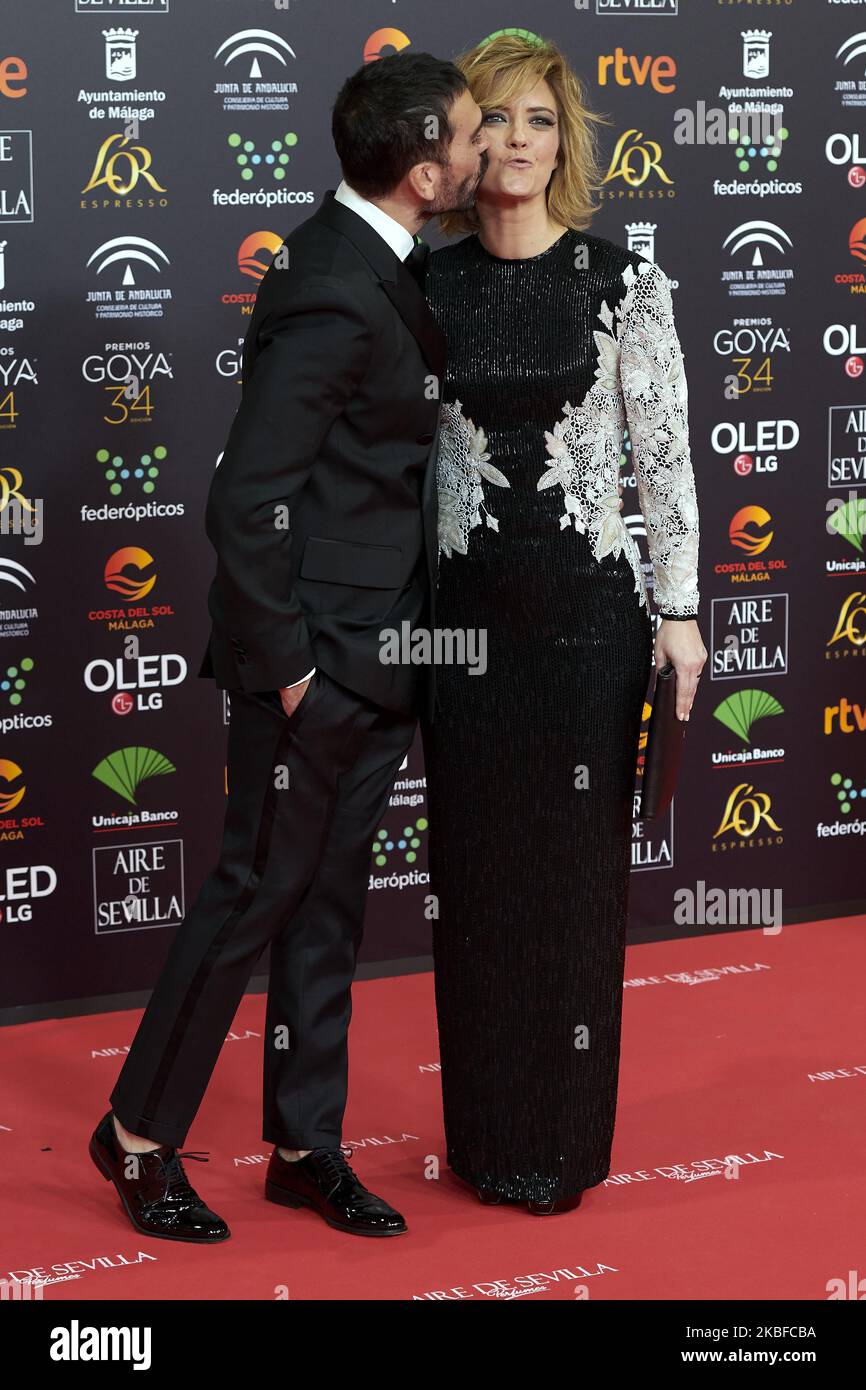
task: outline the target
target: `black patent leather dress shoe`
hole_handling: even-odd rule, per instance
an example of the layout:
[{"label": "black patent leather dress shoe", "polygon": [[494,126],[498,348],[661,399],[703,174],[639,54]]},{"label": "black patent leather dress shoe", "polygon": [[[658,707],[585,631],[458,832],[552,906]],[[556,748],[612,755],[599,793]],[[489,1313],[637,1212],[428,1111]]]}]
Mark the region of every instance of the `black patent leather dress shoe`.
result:
[{"label": "black patent leather dress shoe", "polygon": [[342,1148],[317,1147],[304,1157],[294,1161],[283,1159],[276,1147],[270,1159],[266,1177],[265,1194],[268,1200],[288,1207],[308,1207],[316,1211],[328,1224],[336,1229],[364,1236],[392,1236],[408,1231],[403,1216],[381,1198],[366,1189],[348,1164]]},{"label": "black patent leather dress shoe", "polygon": [[583,1191],[565,1198],[543,1201],[529,1200],[526,1205],[530,1213],[537,1215],[546,1215],[562,1213],[572,1210],[579,1206],[582,1198]]},{"label": "black patent leather dress shoe", "polygon": [[476,1191],[480,1201],[484,1204],[500,1204],[503,1200],[502,1195],[490,1189],[482,1187],[477,1187]]},{"label": "black patent leather dress shoe", "polygon": [[94,1163],[106,1179],[113,1182],[125,1210],[134,1228],[143,1235],[198,1243],[213,1243],[227,1239],[231,1233],[227,1224],[205,1204],[186,1179],[181,1156],[208,1162],[200,1153],[188,1152],[182,1154],[173,1146],[165,1145],[141,1154],[130,1154],[120,1145],[110,1110],[99,1123],[90,1140],[89,1151]]}]

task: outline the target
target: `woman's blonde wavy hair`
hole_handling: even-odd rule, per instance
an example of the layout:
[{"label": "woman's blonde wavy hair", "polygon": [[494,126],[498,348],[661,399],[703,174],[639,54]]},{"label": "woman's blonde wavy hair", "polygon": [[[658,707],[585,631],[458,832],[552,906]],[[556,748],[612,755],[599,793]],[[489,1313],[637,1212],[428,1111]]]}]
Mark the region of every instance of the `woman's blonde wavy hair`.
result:
[{"label": "woman's blonde wavy hair", "polygon": [[[586,230],[599,206],[594,197],[601,185],[602,170],[599,158],[596,127],[613,122],[588,108],[584,86],[558,47],[548,40],[504,32],[463,52],[452,60],[465,77],[472,96],[483,112],[505,104],[545,79],[554,94],[558,114],[560,143],[557,168],[552,171],[547,190],[547,206],[550,217],[573,230]],[[478,231],[480,223],[475,209],[439,214],[439,225],[444,235]]]}]

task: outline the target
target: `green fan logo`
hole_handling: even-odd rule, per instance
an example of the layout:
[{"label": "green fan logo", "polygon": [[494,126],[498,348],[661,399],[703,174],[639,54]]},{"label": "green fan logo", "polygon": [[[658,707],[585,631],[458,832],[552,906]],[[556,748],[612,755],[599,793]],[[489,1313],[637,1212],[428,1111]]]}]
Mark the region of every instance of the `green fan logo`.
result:
[{"label": "green fan logo", "polygon": [[744,689],[736,692],[720,703],[714,711],[714,716],[729,729],[746,743],[751,743],[750,732],[753,724],[759,719],[784,712],[782,705],[776,698],[764,691],[757,689]]},{"label": "green fan logo", "polygon": [[128,747],[116,751],[102,760],[92,771],[93,776],[132,805],[137,805],[136,792],[141,783],[151,777],[175,772],[176,768],[168,759],[154,749],[142,747]]},{"label": "green fan logo", "polygon": [[863,538],[866,533],[866,499],[855,497],[834,510],[825,524],[853,546],[859,553],[863,553]]},{"label": "green fan logo", "polygon": [[407,863],[412,864],[417,860],[417,852],[421,845],[421,834],[428,829],[428,819],[419,816],[414,826],[405,826],[401,835],[390,835],[384,828],[378,831],[372,847],[374,864],[379,867],[386,866],[389,854],[396,851],[402,853]]}]

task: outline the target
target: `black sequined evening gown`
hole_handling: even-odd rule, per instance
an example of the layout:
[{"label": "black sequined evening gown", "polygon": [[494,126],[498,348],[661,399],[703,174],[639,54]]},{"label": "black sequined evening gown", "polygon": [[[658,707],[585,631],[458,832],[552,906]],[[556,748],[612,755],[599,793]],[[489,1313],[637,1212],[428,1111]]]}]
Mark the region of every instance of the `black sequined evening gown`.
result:
[{"label": "black sequined evening gown", "polygon": [[[592,534],[573,525],[560,485],[537,487],[553,458],[545,443],[567,403],[577,407],[597,379],[599,311],[622,300],[625,276],[644,259],[601,238],[570,230],[539,255],[515,260],[495,257],[472,235],[431,255],[427,272],[426,295],[449,343],[443,399],[485,435],[475,447],[490,457],[478,475],[484,503],[460,550],[440,553],[436,626],[486,633],[486,670],[444,661],[437,668],[439,703],[433,725],[423,725],[429,803],[431,892],[439,899],[433,937],[447,1160],[456,1175],[509,1198],[548,1201],[594,1186],[609,1174],[617,1097],[633,796],[642,706],[651,672],[653,623],[627,546],[596,559]],[[440,533],[448,547],[453,495],[445,461],[445,492],[440,482]],[[581,245],[589,251],[589,268],[575,274],[575,258]],[[489,464],[505,477],[508,487],[490,480]]]}]

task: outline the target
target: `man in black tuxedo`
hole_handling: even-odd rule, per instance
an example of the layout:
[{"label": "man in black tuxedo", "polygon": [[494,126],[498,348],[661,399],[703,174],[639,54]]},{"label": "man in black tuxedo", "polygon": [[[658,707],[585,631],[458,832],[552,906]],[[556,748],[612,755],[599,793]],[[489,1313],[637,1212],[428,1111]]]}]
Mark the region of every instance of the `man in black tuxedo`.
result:
[{"label": "man in black tuxedo", "polygon": [[218,558],[209,600],[212,630],[201,672],[231,692],[227,809],[220,858],[179,930],[89,1150],[96,1164],[114,1184],[137,1231],[200,1243],[226,1239],[229,1227],[195,1194],[179,1154],[256,961],[267,944],[271,949],[264,1060],[264,1140],[272,1144],[265,1196],[286,1206],[311,1206],[331,1225],[357,1234],[387,1236],[407,1230],[401,1215],[360,1183],[341,1151],[352,980],[361,937],[372,841],[421,710],[434,717],[433,668],[380,661],[382,629],[432,628],[438,544],[435,469],[445,342],[422,293],[425,248],[414,235],[433,214],[471,204],[486,165],[481,113],[456,66],[423,53],[408,53],[366,64],[344,84],[333,109],[333,135],[345,179],[285,240],[261,284],[244,345],[242,398],[208,496],[205,526]]}]

